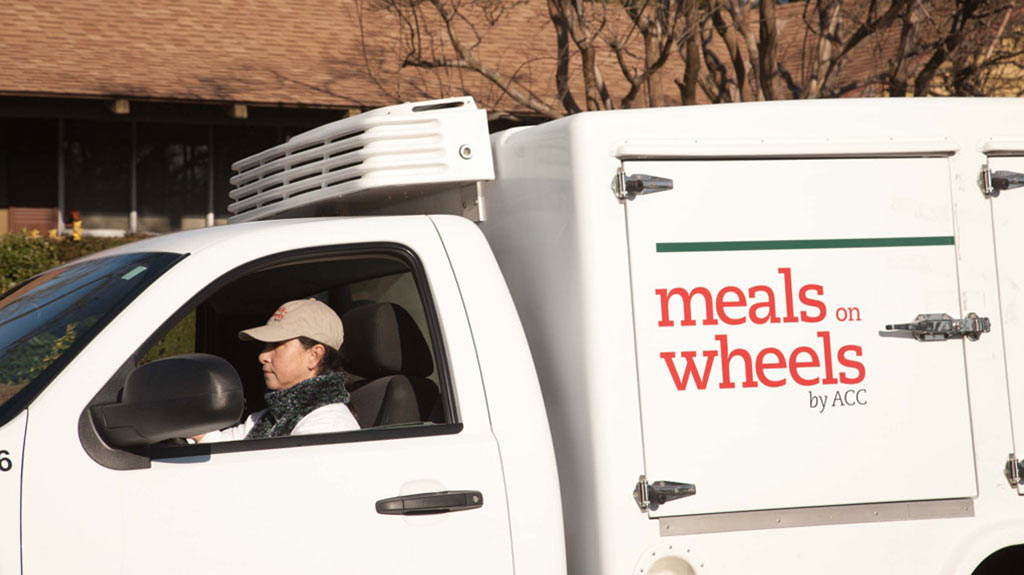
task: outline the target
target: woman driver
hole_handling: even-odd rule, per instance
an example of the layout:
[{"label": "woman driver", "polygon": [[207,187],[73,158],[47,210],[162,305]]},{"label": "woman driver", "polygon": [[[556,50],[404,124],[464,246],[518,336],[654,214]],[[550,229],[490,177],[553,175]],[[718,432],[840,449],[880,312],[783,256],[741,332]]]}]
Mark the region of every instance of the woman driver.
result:
[{"label": "woman driver", "polygon": [[339,349],[343,340],[343,326],[341,320],[331,308],[315,299],[289,301],[279,307],[264,325],[239,332],[239,339],[260,341],[266,343],[259,357],[268,391],[265,396],[268,408],[251,414],[242,424],[193,438],[202,443],[336,432],[360,429],[359,425],[347,406],[350,397],[345,387],[346,377],[341,368]]}]

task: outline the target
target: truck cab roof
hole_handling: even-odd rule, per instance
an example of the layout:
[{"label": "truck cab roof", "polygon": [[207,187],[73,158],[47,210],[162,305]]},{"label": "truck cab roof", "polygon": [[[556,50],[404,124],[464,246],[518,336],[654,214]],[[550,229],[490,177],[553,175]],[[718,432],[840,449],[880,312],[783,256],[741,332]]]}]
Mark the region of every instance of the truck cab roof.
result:
[{"label": "truck cab roof", "polygon": [[185,254],[197,254],[210,249],[219,249],[226,245],[243,244],[295,233],[299,230],[316,230],[328,225],[337,225],[339,219],[354,220],[376,219],[382,223],[386,221],[390,225],[401,225],[402,221],[423,220],[424,216],[407,216],[397,219],[393,217],[340,217],[334,216],[273,220],[216,226],[172,233],[148,238],[118,246],[90,256],[92,258],[129,253],[150,252],[163,252]]}]

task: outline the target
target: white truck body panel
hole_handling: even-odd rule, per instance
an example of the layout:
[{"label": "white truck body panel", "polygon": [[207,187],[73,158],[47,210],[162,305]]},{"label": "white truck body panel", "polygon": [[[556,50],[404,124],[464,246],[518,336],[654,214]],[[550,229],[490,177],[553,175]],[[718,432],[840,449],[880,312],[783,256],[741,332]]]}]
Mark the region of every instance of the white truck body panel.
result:
[{"label": "white truck body panel", "polygon": [[540,380],[557,457],[565,522],[568,573],[582,574],[632,572],[640,550],[658,538],[658,525],[639,512],[630,495],[643,468],[639,402],[637,392],[627,245],[621,205],[616,201],[602,201],[619,162],[604,147],[600,154],[590,147],[597,137],[590,123],[567,120],[493,135],[496,183],[481,185],[486,217],[480,225],[500,264],[524,326]]},{"label": "white truck body panel", "polygon": [[[1006,100],[861,101],[751,104],[586,114],[493,136],[497,179],[481,185],[485,219],[481,224],[508,281],[533,351],[552,427],[561,480],[569,567],[571,573],[678,572],[751,573],[969,572],[998,547],[1021,542],[1024,528],[1014,519],[1019,500],[1003,474],[1012,434],[1004,384],[990,206],[978,184],[985,142],[1024,133],[1018,102]],[[871,308],[871,320],[832,328],[834,338],[868,338],[864,353],[886,358],[883,378],[867,392],[888,405],[869,417],[851,407],[815,422],[810,409],[782,399],[789,389],[709,389],[701,404],[687,405],[668,377],[660,352],[713,350],[714,333],[751,340],[751,348],[798,346],[796,330],[769,336],[748,326],[717,326],[723,331],[664,334],[653,289],[677,285],[666,279],[695,278],[679,287],[781,284],[783,266],[822,278],[827,306]],[[678,254],[657,254],[651,242],[780,240],[953,235],[955,246],[873,248],[868,254],[765,251],[736,259],[736,254],[687,254],[684,270],[661,262]],[[972,311],[993,320],[992,330],[977,341],[920,342],[877,336],[886,324],[911,322],[918,313],[946,313],[958,318]],[[697,495],[668,503],[650,516],[666,515],[653,525],[628,497],[642,473],[649,479],[697,483]],[[619,200],[611,190],[617,170],[674,178],[674,190]],[[682,200],[695,192],[707,213],[681,212]],[[744,403],[726,421],[718,397]],[[890,365],[886,360],[912,353],[914,364]],[[927,389],[927,402],[913,399]]]}]

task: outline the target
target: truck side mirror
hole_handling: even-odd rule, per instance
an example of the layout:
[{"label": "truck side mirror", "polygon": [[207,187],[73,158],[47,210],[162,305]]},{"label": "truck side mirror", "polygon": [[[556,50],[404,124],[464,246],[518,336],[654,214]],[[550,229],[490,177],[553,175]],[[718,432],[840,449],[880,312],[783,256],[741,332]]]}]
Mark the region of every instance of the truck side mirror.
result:
[{"label": "truck side mirror", "polygon": [[168,439],[189,437],[224,428],[238,422],[243,412],[245,402],[241,380],[233,366],[222,358],[207,354],[186,354],[158,360],[135,369],[128,375],[119,402],[92,406],[90,410],[98,432],[108,444],[121,448],[128,448],[149,445]]}]

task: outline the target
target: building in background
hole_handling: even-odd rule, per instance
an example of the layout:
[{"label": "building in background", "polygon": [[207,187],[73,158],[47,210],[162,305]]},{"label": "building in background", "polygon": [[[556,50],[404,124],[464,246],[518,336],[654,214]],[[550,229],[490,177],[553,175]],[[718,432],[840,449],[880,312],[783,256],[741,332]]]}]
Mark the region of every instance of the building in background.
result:
[{"label": "building in background", "polygon": [[80,212],[86,234],[158,233],[207,226],[226,221],[231,163],[312,127],[372,107],[394,103],[381,94],[366,93],[364,79],[345,74],[346,64],[361,53],[345,11],[333,3],[281,2],[208,2],[189,0],[173,3],[81,1],[59,2],[12,1],[0,3],[0,187],[0,231],[61,229],[73,210]]},{"label": "building in background", "polygon": [[[249,117],[232,117],[216,104],[197,102],[158,103],[120,100],[115,104],[94,100],[43,99],[7,99],[0,102],[0,231],[63,229],[62,223],[74,211],[79,211],[86,234],[160,233],[226,222],[231,162],[283,141],[289,135],[344,115],[345,111],[275,108],[247,110]],[[110,112],[110,106],[128,106],[126,113]]]},{"label": "building in background", "polygon": [[492,129],[556,118],[576,111],[678,104],[855,96],[1024,95],[1024,9],[1013,0],[978,0],[983,5],[935,0],[881,3],[847,0],[823,3],[775,0],[697,3],[685,1],[557,3],[515,0],[404,2],[394,0],[180,0],[173,3],[93,0],[4,0],[0,12],[0,231],[60,229],[70,212],[79,211],[87,234],[156,233],[212,225],[226,220],[231,163],[314,126],[365,110],[395,103],[470,94],[489,111]]}]

